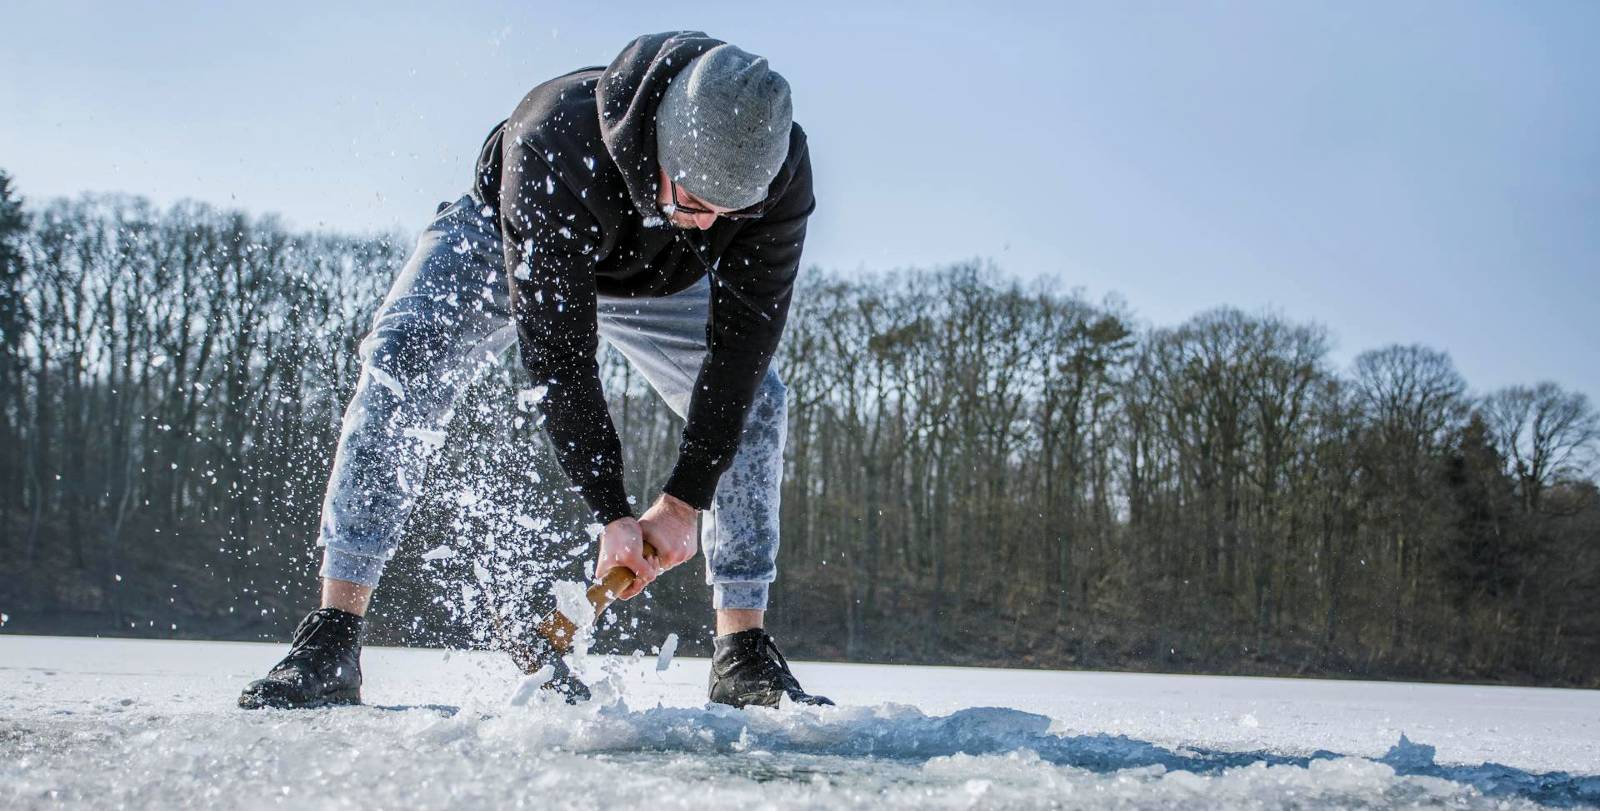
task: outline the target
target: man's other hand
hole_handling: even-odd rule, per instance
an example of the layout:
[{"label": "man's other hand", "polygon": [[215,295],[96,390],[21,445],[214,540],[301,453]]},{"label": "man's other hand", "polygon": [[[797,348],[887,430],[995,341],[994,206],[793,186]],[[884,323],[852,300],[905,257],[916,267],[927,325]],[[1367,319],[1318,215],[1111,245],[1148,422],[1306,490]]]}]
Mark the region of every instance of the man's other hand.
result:
[{"label": "man's other hand", "polygon": [[644,535],[641,529],[641,521],[630,517],[623,517],[611,522],[604,528],[601,538],[595,576],[597,580],[603,579],[606,573],[619,567],[632,571],[635,577],[631,585],[615,596],[621,599],[628,600],[639,594],[664,570],[656,557],[644,557],[643,552]]},{"label": "man's other hand", "polygon": [[691,505],[664,492],[639,520],[645,540],[657,550],[658,559],[663,571],[673,568],[693,558],[698,549],[696,520],[699,512]]}]

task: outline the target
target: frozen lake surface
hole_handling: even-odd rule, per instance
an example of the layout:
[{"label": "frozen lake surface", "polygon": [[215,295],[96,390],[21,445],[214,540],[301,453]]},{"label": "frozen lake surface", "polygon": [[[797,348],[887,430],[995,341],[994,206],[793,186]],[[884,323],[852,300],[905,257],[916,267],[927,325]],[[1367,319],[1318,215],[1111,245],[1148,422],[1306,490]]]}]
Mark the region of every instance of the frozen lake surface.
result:
[{"label": "frozen lake surface", "polygon": [[571,707],[543,700],[511,706],[519,675],[499,654],[368,648],[363,655],[366,706],[311,711],[243,711],[233,708],[238,691],[284,654],[285,645],[0,636],[0,808],[30,808],[698,808],[1245,808],[1416,807],[1495,808],[1600,806],[1600,691],[1357,682],[794,663],[804,685],[839,702],[839,707],[737,710],[705,704],[706,661],[679,657],[660,674],[653,659],[593,658],[585,665],[612,673],[589,706]]}]

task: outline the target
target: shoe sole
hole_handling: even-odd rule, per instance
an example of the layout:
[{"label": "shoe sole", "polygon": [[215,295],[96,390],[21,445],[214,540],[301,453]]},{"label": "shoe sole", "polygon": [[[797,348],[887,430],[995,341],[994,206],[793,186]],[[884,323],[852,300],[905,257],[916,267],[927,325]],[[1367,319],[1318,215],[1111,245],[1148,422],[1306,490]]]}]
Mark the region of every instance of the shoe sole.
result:
[{"label": "shoe sole", "polygon": [[[771,708],[779,708],[783,695],[772,695],[764,693],[752,693],[741,696],[718,698],[714,695],[709,696],[709,701],[742,709],[748,706],[759,706]],[[832,700],[825,697],[805,694],[801,697],[790,696],[791,702],[798,705],[817,706],[836,706]]]},{"label": "shoe sole", "polygon": [[311,709],[335,706],[361,705],[361,701],[359,687],[330,693],[307,702],[276,701],[253,695],[242,695],[238,701],[238,706],[243,709],[253,710],[258,709]]}]

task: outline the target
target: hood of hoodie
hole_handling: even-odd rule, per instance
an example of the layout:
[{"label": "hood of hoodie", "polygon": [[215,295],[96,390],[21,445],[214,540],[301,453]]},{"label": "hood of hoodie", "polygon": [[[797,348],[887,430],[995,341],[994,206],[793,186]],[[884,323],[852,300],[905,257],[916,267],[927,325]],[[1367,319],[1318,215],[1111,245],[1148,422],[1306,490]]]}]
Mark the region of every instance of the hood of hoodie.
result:
[{"label": "hood of hoodie", "polygon": [[[725,42],[697,31],[678,31],[646,35],[635,39],[604,69],[595,89],[602,140],[609,156],[618,168],[633,204],[641,212],[656,212],[659,183],[655,117],[657,109],[672,79],[696,57]],[[765,199],[743,211],[760,214],[782,195],[793,175],[794,153],[774,180]],[[791,153],[798,136],[791,134]],[[800,132],[797,124],[793,133]]]}]

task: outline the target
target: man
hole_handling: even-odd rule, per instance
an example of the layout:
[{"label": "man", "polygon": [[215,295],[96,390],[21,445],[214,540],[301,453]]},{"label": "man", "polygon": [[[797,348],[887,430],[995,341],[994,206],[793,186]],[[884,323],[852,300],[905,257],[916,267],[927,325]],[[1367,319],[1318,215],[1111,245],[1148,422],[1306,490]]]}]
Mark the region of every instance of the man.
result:
[{"label": "man", "polygon": [[[783,383],[769,365],[783,331],[813,198],[805,132],[792,121],[789,86],[764,60],[699,32],[672,32],[636,38],[608,67],[578,70],[535,87],[485,141],[471,193],[441,209],[386,297],[360,350],[363,372],[347,412],[323,510],[319,545],[324,546],[322,606],[299,623],[289,655],[239,697],[241,707],[297,707],[360,702],[359,652],[364,612],[405,521],[458,392],[517,339],[559,462],[602,526],[595,577],[621,565],[638,575],[624,600],[695,555],[697,513],[710,510],[701,532],[717,623],[709,698],[727,704],[832,703],[804,693],[763,626],[768,587],[776,575],[779,490],[786,423]],[[624,489],[620,442],[606,408],[595,357],[600,336],[620,351],[686,423],[676,465],[653,505],[637,519]],[[587,693],[576,684],[568,699]]]}]

